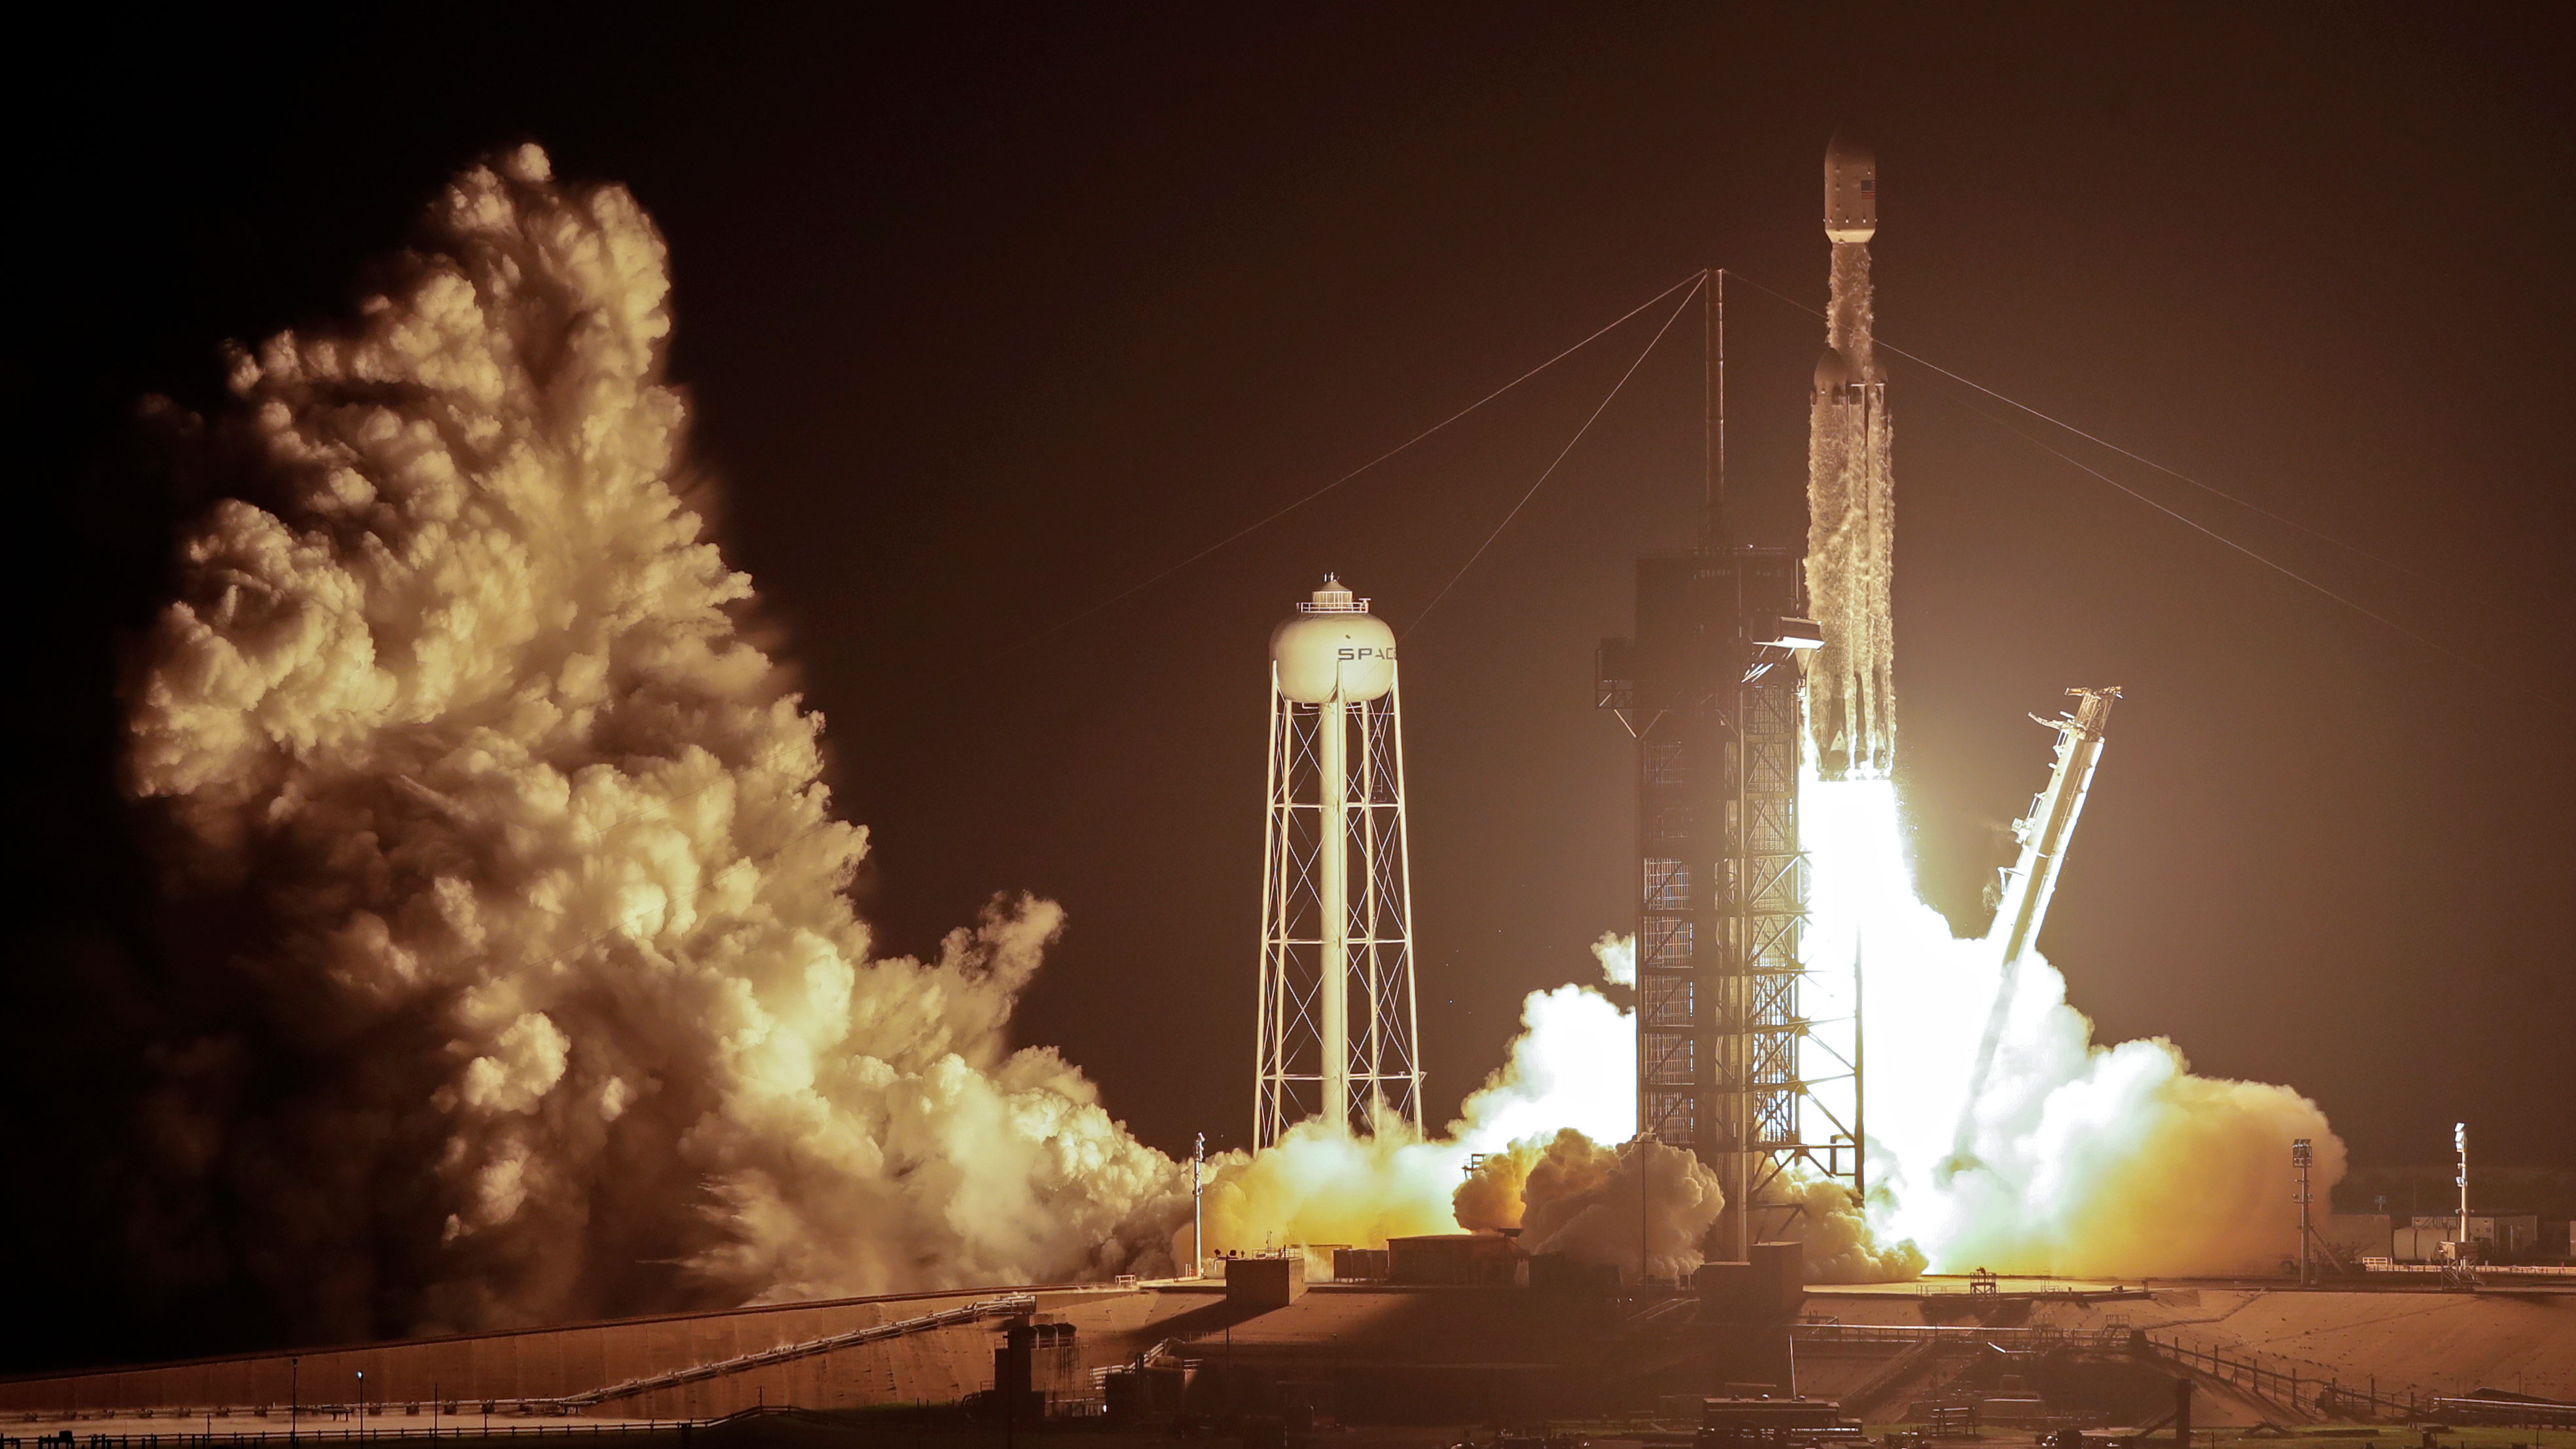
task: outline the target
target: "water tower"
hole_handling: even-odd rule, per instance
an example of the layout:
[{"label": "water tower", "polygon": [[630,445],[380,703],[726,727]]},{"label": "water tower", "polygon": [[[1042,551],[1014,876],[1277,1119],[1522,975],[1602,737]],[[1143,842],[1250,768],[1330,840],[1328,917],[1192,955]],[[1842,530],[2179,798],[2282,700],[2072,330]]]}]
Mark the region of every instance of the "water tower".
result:
[{"label": "water tower", "polygon": [[1318,1117],[1335,1133],[1367,1132],[1388,1117],[1421,1127],[1421,1075],[1417,1047],[1409,866],[1394,634],[1351,591],[1331,577],[1272,634],[1262,946],[1256,1041],[1256,1147],[1268,1147],[1298,1121]]}]

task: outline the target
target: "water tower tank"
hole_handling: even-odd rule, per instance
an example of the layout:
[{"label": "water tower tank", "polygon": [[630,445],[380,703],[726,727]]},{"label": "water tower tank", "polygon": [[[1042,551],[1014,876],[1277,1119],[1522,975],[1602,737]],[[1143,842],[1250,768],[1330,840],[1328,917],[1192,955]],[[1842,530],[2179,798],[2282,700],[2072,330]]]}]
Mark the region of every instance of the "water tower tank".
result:
[{"label": "water tower tank", "polygon": [[1361,702],[1379,699],[1391,689],[1394,677],[1395,637],[1385,622],[1367,612],[1368,601],[1357,598],[1329,574],[1323,586],[1272,634],[1271,647],[1281,695],[1298,703]]}]

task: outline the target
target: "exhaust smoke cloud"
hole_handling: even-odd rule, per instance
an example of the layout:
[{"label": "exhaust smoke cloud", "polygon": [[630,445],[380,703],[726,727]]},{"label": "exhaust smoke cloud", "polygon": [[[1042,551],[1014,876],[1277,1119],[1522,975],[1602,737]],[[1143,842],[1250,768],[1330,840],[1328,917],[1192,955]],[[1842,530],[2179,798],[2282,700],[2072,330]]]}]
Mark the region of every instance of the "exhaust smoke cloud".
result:
[{"label": "exhaust smoke cloud", "polygon": [[[1624,1149],[1595,1145],[1624,1142],[1635,1134],[1634,1015],[1586,984],[1530,993],[1508,1060],[1466,1101],[1443,1135],[1426,1141],[1392,1118],[1367,1137],[1345,1138],[1304,1122],[1259,1156],[1234,1153],[1221,1160],[1208,1193],[1211,1252],[1256,1252],[1295,1244],[1381,1246],[1389,1236],[1523,1227],[1522,1247],[1635,1270],[1640,1226],[1635,1172],[1621,1176]],[[1657,1158],[1658,1213],[1650,1238],[1658,1273],[1685,1272],[1699,1265],[1698,1240],[1718,1210],[1717,1181],[1707,1170]],[[1634,984],[1632,939],[1606,934],[1592,948],[1606,985]],[[1625,1212],[1583,1210],[1615,1199],[1625,1182]],[[1176,1257],[1189,1260],[1186,1224],[1176,1239]],[[1543,1162],[1551,1164],[1532,1193],[1524,1187]]]},{"label": "exhaust smoke cloud", "polygon": [[625,190],[560,186],[534,146],[460,176],[352,325],[277,338],[230,361],[237,407],[216,429],[268,506],[223,502],[185,544],[182,597],[160,619],[130,705],[130,786],[176,828],[178,866],[201,886],[242,888],[268,923],[261,953],[190,986],[208,1024],[167,1053],[149,1124],[164,1168],[153,1234],[166,1255],[228,1254],[308,1332],[334,1336],[544,1321],[683,1304],[1156,1270],[1186,1203],[1186,1176],[1111,1120],[1090,1083],[1047,1048],[1012,1049],[1005,1022],[1061,918],[1045,901],[1000,901],[928,960],[878,957],[845,896],[867,836],[829,815],[815,715],[741,626],[750,580],[727,567],[684,498],[683,401],[662,376],[670,323],[664,243]]},{"label": "exhaust smoke cloud", "polygon": [[2035,954],[2027,957],[2012,990],[1990,1078],[1970,1102],[1977,1047],[2002,974],[1996,940],[1954,937],[1944,917],[1915,897],[1889,781],[1806,782],[1803,818],[1815,867],[1810,961],[1847,961],[1865,952],[1872,1222],[1881,1240],[1919,1243],[1934,1270],[2130,1275],[2272,1272],[2297,1251],[2291,1140],[2315,1139],[2319,1195],[2344,1172],[2345,1150],[2316,1105],[2287,1087],[2196,1077],[2175,1045],[2159,1038],[2098,1046],[2089,1021],[2067,1001],[2064,977]]}]

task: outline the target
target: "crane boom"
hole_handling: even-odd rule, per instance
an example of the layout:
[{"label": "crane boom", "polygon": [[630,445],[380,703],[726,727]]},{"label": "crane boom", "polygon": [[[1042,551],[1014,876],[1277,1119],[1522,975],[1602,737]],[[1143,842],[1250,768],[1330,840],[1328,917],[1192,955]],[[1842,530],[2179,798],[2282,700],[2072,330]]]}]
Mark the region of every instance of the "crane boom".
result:
[{"label": "crane boom", "polygon": [[2059,732],[2050,784],[2034,800],[2030,814],[2013,826],[2022,848],[2016,865],[2004,874],[2002,899],[1988,939],[1998,944],[2001,965],[1997,988],[1962,1107],[1949,1172],[1970,1164],[1976,1108],[1985,1090],[2016,989],[2020,965],[2034,947],[2103,748],[2105,724],[2121,689],[2072,687],[2066,693],[2081,700],[2074,714],[2052,719],[2030,718]]},{"label": "crane boom", "polygon": [[2113,703],[2121,696],[2120,688],[2089,689],[2078,687],[2067,691],[2082,700],[2074,714],[2054,720],[2031,719],[2060,731],[2055,767],[2048,787],[2034,799],[2032,812],[2013,827],[2023,849],[2015,867],[2006,875],[2002,900],[1990,938],[1999,937],[2004,972],[2013,973],[2035,943],[2057,883],[2058,875],[2103,748],[2104,728]]}]

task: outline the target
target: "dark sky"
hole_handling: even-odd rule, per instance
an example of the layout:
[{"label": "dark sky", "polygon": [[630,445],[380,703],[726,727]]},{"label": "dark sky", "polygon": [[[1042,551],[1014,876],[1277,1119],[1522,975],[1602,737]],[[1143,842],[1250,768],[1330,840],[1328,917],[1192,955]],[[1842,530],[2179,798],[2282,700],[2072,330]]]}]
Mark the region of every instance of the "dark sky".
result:
[{"label": "dark sky", "polygon": [[[1895,361],[1902,779],[1927,890],[1968,926],[2003,823],[2044,783],[2048,736],[2022,718],[2077,682],[2129,690],[2044,944],[2106,1036],[2169,1035],[2202,1071],[2291,1083],[2319,1099],[2364,1162],[2429,1161],[2466,1118],[2491,1159],[2575,1166],[2568,660],[2570,109],[2557,11],[2372,7],[1901,12],[1482,6],[1240,14],[1237,7],[1047,7],[898,25],[806,12],[678,26],[449,11],[278,34],[237,13],[198,29],[103,29],[48,56],[21,96],[14,357],[27,558],[48,576],[19,728],[33,730],[19,835],[44,842],[10,956],[18,1135],[113,1089],[112,1013],[64,973],[149,978],[159,953],[149,879],[110,787],[115,649],[161,597],[172,530],[203,505],[138,457],[126,417],[146,392],[214,403],[217,343],[335,312],[449,173],[490,148],[536,138],[569,176],[628,183],[668,233],[677,267],[677,352],[730,557],[753,574],[830,729],[838,798],[877,842],[863,906],[892,950],[923,950],[1000,890],[1059,898],[1073,924],[1021,1016],[1024,1040],[1059,1043],[1149,1142],[1246,1137],[1267,629],[1329,567],[1406,629],[1645,343],[1632,327],[1401,460],[1110,609],[1042,633],[1409,436],[1694,270],[1717,263],[1820,306],[1819,154],[1838,125],[1875,141],[1885,202],[1876,253],[1881,338],[2395,564],[2392,568],[2098,451],[2084,457],[2235,540],[2477,661],[2474,668],[2308,589],[2028,446]],[[1404,648],[1426,1059],[1440,1110],[1498,1064],[1522,994],[1587,972],[1586,942],[1626,912],[1631,827],[1622,732],[1588,697],[1595,638],[1625,631],[1631,556],[1686,541],[1697,499],[1699,356],[1687,334],[1652,358],[1563,469]],[[1804,392],[1822,325],[1739,287],[1731,314],[1734,479],[1747,539],[1791,543],[1803,528]]]}]

